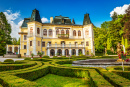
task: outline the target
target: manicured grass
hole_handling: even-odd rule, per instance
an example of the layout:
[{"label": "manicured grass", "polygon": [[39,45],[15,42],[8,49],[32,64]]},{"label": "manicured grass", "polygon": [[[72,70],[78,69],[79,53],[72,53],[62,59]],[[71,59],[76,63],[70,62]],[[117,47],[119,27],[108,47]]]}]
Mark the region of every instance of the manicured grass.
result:
[{"label": "manicured grass", "polygon": [[37,82],[38,85],[44,87],[42,86],[49,87],[88,87],[86,86],[90,83],[86,83],[88,82],[84,79],[75,78],[69,77],[65,77],[52,74],[49,74],[45,76],[34,81]]}]

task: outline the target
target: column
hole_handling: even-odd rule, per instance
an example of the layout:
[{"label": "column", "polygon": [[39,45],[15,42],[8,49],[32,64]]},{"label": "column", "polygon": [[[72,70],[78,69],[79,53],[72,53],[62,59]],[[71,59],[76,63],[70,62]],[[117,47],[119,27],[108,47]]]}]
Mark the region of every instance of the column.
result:
[{"label": "column", "polygon": [[33,43],[33,54],[36,55],[37,55],[36,50],[36,44],[37,46],[36,41],[36,37],[34,35],[34,39],[32,43]]},{"label": "column", "polygon": [[76,50],[76,56],[78,56],[78,47]]},{"label": "column", "polygon": [[78,30],[76,30],[76,38],[78,38]]},{"label": "column", "polygon": [[57,56],[57,43],[55,43],[55,56]]},{"label": "column", "polygon": [[85,48],[82,49],[83,55],[85,55]]},{"label": "column", "polygon": [[69,31],[69,38],[73,37],[72,36],[72,28],[70,28]]},{"label": "column", "polygon": [[8,54],[8,44],[6,47],[6,54]]},{"label": "column", "polygon": [[63,47],[62,51],[62,55],[63,57],[65,53],[64,48],[64,43],[62,43],[62,49]]},{"label": "column", "polygon": [[70,47],[69,51],[70,57],[72,54],[71,50],[72,50]]},{"label": "column", "polygon": [[13,44],[12,51],[14,54],[14,46]]},{"label": "column", "polygon": [[55,38],[56,32],[54,27],[53,30],[53,38]]}]

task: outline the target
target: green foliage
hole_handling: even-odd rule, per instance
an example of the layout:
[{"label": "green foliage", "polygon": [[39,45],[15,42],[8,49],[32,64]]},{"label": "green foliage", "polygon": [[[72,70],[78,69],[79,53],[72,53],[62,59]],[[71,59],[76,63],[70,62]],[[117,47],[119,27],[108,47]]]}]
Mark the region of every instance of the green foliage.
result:
[{"label": "green foliage", "polygon": [[14,63],[14,60],[10,59],[6,59],[6,60],[3,61],[6,62]]},{"label": "green foliage", "polygon": [[43,56],[41,55],[45,55],[43,54],[45,53],[41,52],[36,53],[41,57]]},{"label": "green foliage", "polygon": [[7,20],[6,21],[6,17],[3,12],[0,12],[0,54],[1,56],[6,53],[6,48],[5,50],[6,44],[11,44],[11,36],[10,35],[11,31],[11,27]]},{"label": "green foliage", "polygon": [[125,44],[125,49],[127,49],[128,45],[128,41],[125,37],[125,42],[124,46]]},{"label": "green foliage", "polygon": [[26,58],[23,60],[31,60],[31,58]]},{"label": "green foliage", "polygon": [[122,35],[122,40],[121,44],[124,45],[126,45],[124,43],[124,39]]},{"label": "green foliage", "polygon": [[[80,87],[78,86],[83,87],[81,86],[86,87],[87,83],[86,85],[86,81],[84,78],[84,80],[77,78],[65,77],[51,74],[49,74],[45,76],[34,81],[38,83],[38,86],[47,87]],[[48,83],[49,82],[51,83]]]},{"label": "green foliage", "polygon": [[41,58],[51,58],[48,56],[44,56]]},{"label": "green foliage", "polygon": [[32,59],[34,55],[32,52],[31,55]]}]

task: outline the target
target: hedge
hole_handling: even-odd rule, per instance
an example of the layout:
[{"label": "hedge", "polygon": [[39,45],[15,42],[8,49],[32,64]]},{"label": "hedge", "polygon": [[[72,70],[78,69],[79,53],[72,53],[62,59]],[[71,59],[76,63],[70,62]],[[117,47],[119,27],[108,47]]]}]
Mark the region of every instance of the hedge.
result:
[{"label": "hedge", "polygon": [[19,77],[7,74],[0,74],[0,83],[1,83],[3,87],[38,87],[37,83],[33,82],[20,78]]},{"label": "hedge", "polygon": [[93,81],[92,83],[91,81],[91,86],[95,85],[97,87],[115,87],[113,86],[105,79],[94,69],[88,69],[89,73],[90,76]]},{"label": "hedge", "polygon": [[21,69],[29,67],[36,65],[36,62],[31,61],[33,62],[28,62],[24,64],[0,64],[0,71],[15,70],[20,69]]},{"label": "hedge", "polygon": [[122,66],[113,66],[105,68],[109,71],[119,75],[130,80],[130,66],[124,66],[124,71],[122,71]]},{"label": "hedge", "polygon": [[107,80],[113,85],[116,87],[123,87],[130,86],[130,80],[129,80],[118,75],[114,73],[110,72],[109,72],[106,70],[102,68],[96,68],[97,71]]},{"label": "hedge", "polygon": [[37,62],[36,60],[36,65],[34,66],[22,69],[14,70],[8,71],[0,72],[0,74],[8,73],[9,74],[16,74],[20,72],[31,70],[42,66],[43,64],[41,62]]}]

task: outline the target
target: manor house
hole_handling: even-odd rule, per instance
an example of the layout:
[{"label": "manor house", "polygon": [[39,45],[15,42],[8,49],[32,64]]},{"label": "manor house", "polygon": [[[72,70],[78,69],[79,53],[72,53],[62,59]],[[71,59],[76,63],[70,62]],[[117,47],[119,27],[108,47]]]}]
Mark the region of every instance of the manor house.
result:
[{"label": "manor house", "polygon": [[95,56],[94,38],[93,25],[89,17],[89,14],[85,14],[84,17],[83,21],[83,25],[81,25],[75,24],[74,18],[71,22],[71,20],[69,17],[61,16],[50,17],[50,23],[42,23],[39,12],[39,11],[35,9],[32,11],[31,18],[24,18],[24,22],[23,23],[21,27],[20,25],[20,33],[19,31],[20,37],[20,52],[21,56],[30,56],[32,52],[36,56],[38,52],[43,52],[45,56],[46,55],[51,56],[63,55],[61,56],[75,55],[77,56],[82,54],[83,55],[90,55],[93,53]]}]

